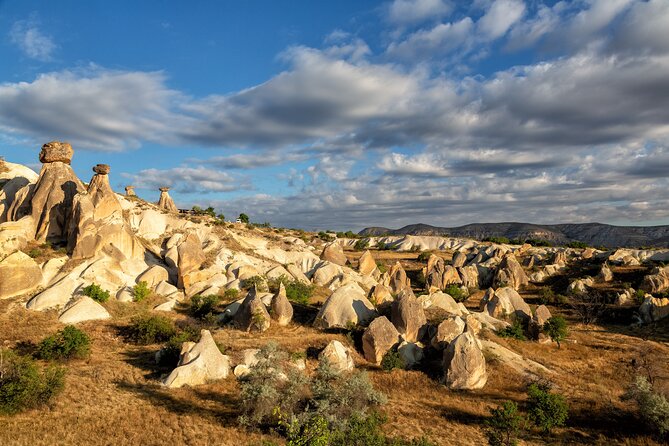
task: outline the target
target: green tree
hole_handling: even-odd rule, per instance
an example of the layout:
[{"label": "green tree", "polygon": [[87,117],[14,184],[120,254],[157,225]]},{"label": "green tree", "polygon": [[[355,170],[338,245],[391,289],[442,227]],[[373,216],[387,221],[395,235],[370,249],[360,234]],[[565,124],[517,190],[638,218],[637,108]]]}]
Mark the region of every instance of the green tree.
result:
[{"label": "green tree", "polygon": [[552,428],[557,427],[564,426],[568,417],[568,405],[565,399],[561,394],[550,392],[550,385],[546,383],[532,383],[528,389],[528,416],[531,421],[545,433],[549,433]]},{"label": "green tree", "polygon": [[523,426],[524,422],[523,416],[518,412],[518,408],[516,402],[506,401],[503,405],[491,410],[491,417],[487,421],[487,433],[488,441],[491,446],[513,446],[517,444],[517,437]]},{"label": "green tree", "polygon": [[239,220],[243,223],[248,224],[250,220],[249,219],[248,215],[244,213],[241,213],[239,216]]},{"label": "green tree", "polygon": [[568,335],[567,321],[561,316],[553,316],[546,321],[543,327],[543,331],[546,335],[550,337],[552,341],[557,343],[559,349],[562,342]]}]

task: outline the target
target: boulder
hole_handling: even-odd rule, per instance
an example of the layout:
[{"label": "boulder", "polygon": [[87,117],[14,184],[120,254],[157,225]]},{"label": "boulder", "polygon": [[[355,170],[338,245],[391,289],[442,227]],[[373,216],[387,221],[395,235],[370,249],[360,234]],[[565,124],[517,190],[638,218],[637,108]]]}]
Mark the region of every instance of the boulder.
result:
[{"label": "boulder", "polygon": [[546,322],[551,318],[551,313],[545,305],[539,305],[535,310],[535,312],[528,326],[528,332],[532,338],[540,340],[546,336],[543,333],[543,327]]},{"label": "boulder", "polygon": [[651,294],[662,293],[669,290],[669,266],[661,268],[659,267],[654,268],[650,274],[645,276],[639,288],[644,291]]},{"label": "boulder", "polygon": [[235,324],[239,329],[246,331],[257,331],[264,332],[270,327],[270,316],[255,287],[249,291],[249,292],[234,316]]},{"label": "boulder", "polygon": [[339,328],[350,328],[351,325],[366,325],[374,319],[377,315],[373,305],[366,297],[366,293],[355,283],[349,283],[339,288],[331,294],[322,306],[318,314],[314,323],[315,327],[324,329]]},{"label": "boulder", "polygon": [[395,327],[384,315],[373,320],[365,330],[362,337],[362,342],[364,357],[368,361],[379,365],[383,357],[390,349],[398,343],[399,337],[399,333]]},{"label": "boulder", "polygon": [[32,292],[41,285],[43,278],[41,269],[33,259],[21,251],[16,251],[0,261],[0,299],[12,297]]},{"label": "boulder", "polygon": [[169,272],[163,266],[159,265],[153,265],[140,275],[137,278],[137,283],[144,281],[149,288],[153,288],[162,282],[167,282],[169,278]]},{"label": "boulder", "polygon": [[483,388],[487,381],[487,376],[485,359],[479,342],[473,334],[465,332],[452,341],[444,352],[443,358],[444,376],[446,385],[451,389],[464,390],[470,390]]},{"label": "boulder", "polygon": [[178,212],[178,208],[171,197],[168,192],[170,188],[168,187],[162,187],[158,189],[160,190],[160,195],[159,200],[157,204],[160,209],[171,212]]},{"label": "boulder", "polygon": [[52,141],[43,145],[39,155],[39,160],[42,164],[60,162],[70,165],[74,153],[72,147],[69,143],[65,142]]},{"label": "boulder", "polygon": [[512,254],[508,254],[502,259],[492,285],[496,288],[509,286],[517,290],[525,286],[529,283],[529,279],[514,255]]},{"label": "boulder", "polygon": [[473,265],[458,267],[457,271],[460,277],[462,283],[466,288],[471,289],[475,289],[479,287],[479,270],[477,266]]},{"label": "boulder", "polygon": [[314,273],[312,279],[313,279],[313,283],[320,286],[327,287],[343,277],[343,272],[341,266],[335,264],[328,261],[323,261],[317,268]]},{"label": "boulder", "polygon": [[416,343],[404,341],[398,346],[397,351],[404,364],[405,368],[410,368],[421,362],[424,357],[424,345],[421,343]]},{"label": "boulder", "polygon": [[64,324],[74,324],[85,321],[110,319],[112,317],[103,306],[89,297],[84,296],[70,302],[59,316],[58,321]]},{"label": "boulder", "polygon": [[391,268],[388,272],[388,282],[389,288],[391,292],[396,294],[405,289],[411,289],[411,285],[410,281],[407,276],[405,271],[398,260]]},{"label": "boulder", "polygon": [[327,361],[333,369],[339,372],[351,371],[355,367],[351,352],[340,342],[336,340],[332,340],[319,355],[319,361]]},{"label": "boulder", "polygon": [[381,284],[376,284],[373,288],[370,295],[370,299],[373,304],[378,306],[386,302],[392,302],[393,298],[391,293],[389,289],[385,286]]},{"label": "boulder", "polygon": [[568,292],[572,294],[575,293],[586,293],[588,287],[594,286],[594,280],[591,278],[587,278],[583,279],[578,279],[570,283],[567,289]]},{"label": "boulder", "polygon": [[26,308],[36,311],[42,311],[50,309],[63,307],[73,296],[76,291],[83,286],[84,281],[80,279],[69,276],[65,276],[53,285],[35,296],[26,303]]},{"label": "boulder", "polygon": [[435,349],[444,350],[451,342],[465,331],[466,325],[462,318],[457,316],[451,316],[442,321],[438,326],[436,332],[431,340],[431,344]]},{"label": "boulder", "polygon": [[423,295],[418,298],[424,308],[439,308],[455,315],[462,315],[463,311],[459,304],[448,294],[440,291],[436,291],[428,295]]},{"label": "boulder", "polygon": [[647,294],[639,309],[639,314],[642,322],[647,323],[658,321],[669,316],[669,298],[657,298]]},{"label": "boulder", "polygon": [[347,259],[344,253],[343,248],[341,244],[337,242],[328,243],[324,248],[320,258],[329,262],[342,266],[346,265]]},{"label": "boulder", "polygon": [[284,284],[281,282],[277,293],[272,298],[270,307],[271,309],[271,318],[277,322],[279,326],[286,326],[291,322],[293,315],[293,307],[287,298]]},{"label": "boulder", "polygon": [[409,295],[401,295],[392,303],[391,310],[391,319],[393,324],[401,334],[404,334],[405,340],[413,342],[418,341],[421,336],[427,321],[422,305],[418,299]]},{"label": "boulder", "polygon": [[465,322],[465,331],[469,332],[477,336],[481,332],[482,328],[482,323],[474,315],[470,313],[463,317]]},{"label": "boulder", "polygon": [[489,300],[485,307],[485,311],[491,316],[496,318],[512,316],[526,320],[531,319],[532,315],[531,308],[513,288],[509,287],[505,287],[499,289],[494,292],[494,296]]},{"label": "boulder", "polygon": [[467,256],[464,252],[458,251],[456,251],[453,255],[451,263],[453,267],[463,267],[465,264],[467,260]]},{"label": "boulder", "polygon": [[608,264],[604,262],[597,277],[598,281],[609,282],[613,280],[613,273]]},{"label": "boulder", "polygon": [[188,277],[190,273],[199,270],[206,259],[199,237],[195,232],[190,232],[182,239],[177,248],[178,254],[178,282],[177,287],[186,289],[192,284]]},{"label": "boulder", "polygon": [[358,267],[359,274],[368,276],[373,274],[377,270],[377,266],[375,261],[370,251],[366,250],[362,255],[359,260]]},{"label": "boulder", "polygon": [[163,382],[164,385],[171,388],[181,387],[187,385],[192,386],[204,384],[213,381],[226,378],[230,372],[230,364],[229,357],[221,353],[212,336],[208,330],[201,330],[201,335],[200,339],[197,343],[189,342],[185,342],[182,346],[179,362],[177,366]]}]

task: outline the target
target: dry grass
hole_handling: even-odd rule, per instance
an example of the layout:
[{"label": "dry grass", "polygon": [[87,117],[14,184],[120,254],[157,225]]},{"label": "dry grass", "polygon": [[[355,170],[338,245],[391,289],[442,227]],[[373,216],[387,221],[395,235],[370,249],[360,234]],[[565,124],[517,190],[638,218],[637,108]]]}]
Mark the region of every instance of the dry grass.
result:
[{"label": "dry grass", "polygon": [[[141,444],[245,445],[259,444],[263,437],[281,444],[281,439],[241,430],[236,422],[238,386],[234,378],[199,387],[169,390],[159,386],[159,376],[167,370],[157,370],[152,358],[159,346],[138,346],[126,343],[121,329],[135,315],[154,304],[148,301],[138,304],[106,303],[114,318],[110,321],[84,323],[81,327],[93,338],[92,355],[88,360],[69,363],[65,390],[50,407],[26,412],[13,417],[0,417],[0,444],[17,445],[66,444]],[[553,380],[572,405],[569,426],[548,437],[533,434],[524,439],[524,444],[608,444],[646,445],[661,444],[646,435],[644,426],[635,418],[629,405],[619,400],[633,374],[631,364],[641,348],[650,348],[655,358],[665,365],[669,358],[669,345],[652,340],[654,336],[668,336],[669,324],[635,330],[620,326],[590,327],[573,324],[570,339],[560,350],[554,344],[546,345],[491,337],[501,344],[545,365],[556,372]],[[369,373],[376,386],[388,395],[389,402],[383,409],[390,419],[384,429],[388,434],[408,438],[424,435],[441,445],[485,445],[482,425],[491,408],[506,400],[524,401],[525,380],[497,362],[489,363],[489,383],[483,390],[471,392],[452,392],[439,383],[438,361],[429,362],[425,371],[395,371],[387,373],[367,364],[356,354],[356,362]],[[321,332],[303,324],[314,313],[313,306],[297,310],[299,323],[284,328],[274,327],[262,334],[251,334],[223,327],[213,334],[233,358],[243,349],[261,347],[272,339],[289,351],[309,353],[309,367],[314,368],[313,352],[333,339],[349,342],[343,334]],[[55,312],[40,313],[27,311],[15,300],[0,301],[0,339],[6,347],[26,346],[61,328]],[[175,313],[169,316],[184,321],[188,316]]]}]

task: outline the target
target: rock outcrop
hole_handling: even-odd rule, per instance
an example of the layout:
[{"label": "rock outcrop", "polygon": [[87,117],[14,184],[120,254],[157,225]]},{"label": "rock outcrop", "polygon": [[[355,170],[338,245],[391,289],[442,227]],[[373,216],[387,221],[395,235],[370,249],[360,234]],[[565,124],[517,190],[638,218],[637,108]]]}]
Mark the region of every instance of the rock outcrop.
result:
[{"label": "rock outcrop", "polygon": [[208,330],[202,330],[200,339],[197,343],[189,342],[185,342],[182,346],[179,362],[177,366],[163,382],[164,385],[171,388],[181,387],[187,385],[192,386],[204,384],[213,381],[226,378],[230,372],[230,364],[229,357],[221,353],[212,336]]},{"label": "rock outcrop", "polygon": [[337,265],[342,266],[346,265],[347,259],[344,253],[342,245],[337,242],[328,243],[324,248],[320,258],[323,260],[326,260]]},{"label": "rock outcrop", "polygon": [[657,267],[652,270],[651,274],[645,276],[640,286],[640,289],[650,294],[662,293],[669,290],[669,266],[667,267]]},{"label": "rock outcrop", "polygon": [[433,337],[431,343],[433,347],[439,350],[444,350],[455,339],[465,331],[466,324],[462,318],[457,316],[452,316],[443,320],[438,326],[436,332]]},{"label": "rock outcrop", "polygon": [[286,290],[283,282],[281,282],[277,293],[273,296],[270,307],[271,309],[271,318],[276,321],[279,326],[286,326],[291,322],[293,315],[293,308],[286,295]]},{"label": "rock outcrop", "polygon": [[337,340],[332,340],[319,355],[319,361],[327,361],[333,369],[339,372],[352,371],[355,366],[350,350]]},{"label": "rock outcrop", "polygon": [[361,275],[367,276],[372,275],[376,271],[378,271],[376,263],[370,251],[366,250],[362,255],[359,260],[358,266],[358,270]]},{"label": "rock outcrop", "polygon": [[103,306],[89,297],[84,296],[71,301],[64,309],[60,315],[58,321],[64,324],[74,324],[86,321],[110,319],[112,317]]},{"label": "rock outcrop", "polygon": [[494,287],[504,287],[508,286],[518,290],[525,286],[529,283],[529,279],[514,255],[512,254],[507,254],[502,260],[499,266],[499,268],[495,276],[493,284]]},{"label": "rock outcrop", "polygon": [[362,341],[364,357],[368,361],[379,365],[383,357],[390,349],[398,343],[400,334],[395,327],[384,315],[373,320],[363,333]]},{"label": "rock outcrop", "polygon": [[473,334],[465,332],[452,341],[444,352],[443,361],[445,383],[452,389],[465,390],[470,390],[483,388],[487,381],[486,362],[479,342]]},{"label": "rock outcrop", "polygon": [[643,323],[656,322],[669,316],[669,298],[658,298],[647,295],[644,300],[639,309],[639,314]]},{"label": "rock outcrop", "polygon": [[407,341],[416,342],[422,337],[423,331],[427,321],[422,305],[418,299],[408,294],[404,294],[399,296],[392,304],[391,311],[391,319],[393,324],[400,333],[403,334]]},{"label": "rock outcrop", "polygon": [[40,286],[43,278],[41,269],[33,259],[21,251],[16,251],[0,261],[0,299],[12,297],[32,292]]},{"label": "rock outcrop", "polygon": [[235,314],[235,325],[240,329],[246,331],[255,331],[264,332],[270,327],[270,316],[255,287],[250,290],[250,291]]},{"label": "rock outcrop", "polygon": [[356,283],[350,283],[337,289],[331,295],[322,306],[318,314],[314,323],[315,327],[324,329],[339,328],[350,328],[351,325],[366,325],[378,315],[372,304],[366,297],[366,293]]},{"label": "rock outcrop", "polygon": [[510,287],[506,287],[495,290],[489,290],[481,301],[481,306],[484,311],[491,316],[496,318],[500,318],[513,316],[524,320],[528,320],[532,318],[532,313],[530,307],[514,289]]},{"label": "rock outcrop", "polygon": [[159,208],[171,212],[178,212],[178,208],[171,197],[168,192],[171,189],[168,187],[162,187],[158,189],[161,191],[160,195],[159,200],[157,204]]}]

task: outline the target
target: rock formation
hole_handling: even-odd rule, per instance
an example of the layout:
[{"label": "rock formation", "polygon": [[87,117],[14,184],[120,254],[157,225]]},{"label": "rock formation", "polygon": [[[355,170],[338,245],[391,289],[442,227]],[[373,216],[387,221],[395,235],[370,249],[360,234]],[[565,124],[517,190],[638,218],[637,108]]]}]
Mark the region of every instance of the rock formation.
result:
[{"label": "rock formation", "polygon": [[42,282],[42,272],[40,268],[32,258],[20,251],[16,251],[0,261],[0,299],[8,298],[27,293],[29,293],[39,287]]},{"label": "rock formation", "polygon": [[437,330],[431,341],[433,347],[439,350],[445,350],[451,342],[465,331],[465,323],[461,317],[456,316],[452,316],[445,319],[438,325]]},{"label": "rock formation", "polygon": [[271,309],[271,318],[277,322],[279,326],[286,326],[291,322],[293,315],[293,308],[286,295],[286,290],[283,282],[281,282],[277,293],[273,296],[270,307]]},{"label": "rock formation", "polygon": [[168,192],[171,189],[168,187],[161,187],[159,189],[161,193],[157,204],[159,208],[171,212],[178,212],[178,208],[170,196]]},{"label": "rock formation", "polygon": [[370,251],[366,250],[359,259],[358,268],[359,273],[363,275],[371,275],[377,270],[377,266],[375,261]]},{"label": "rock formation", "polygon": [[362,341],[364,357],[368,361],[379,365],[383,357],[392,347],[398,343],[400,334],[395,327],[384,315],[373,320],[363,333]]},{"label": "rock formation", "polygon": [[110,319],[112,317],[103,306],[89,297],[83,296],[70,302],[63,310],[58,319],[62,324],[74,324],[85,321]]},{"label": "rock formation", "polygon": [[270,327],[270,316],[255,287],[248,292],[248,293],[235,315],[235,325],[240,329],[246,331],[255,331],[264,332]]},{"label": "rock formation", "polygon": [[409,295],[400,295],[393,303],[391,309],[391,318],[392,322],[399,332],[403,334],[406,340],[415,342],[421,337],[423,329],[427,322],[425,314],[422,306],[418,299]]},{"label": "rock formation", "polygon": [[445,373],[445,382],[451,389],[468,390],[479,389],[484,387],[487,381],[486,365],[484,356],[479,342],[473,334],[465,332],[453,340],[444,352],[443,361],[443,365]]},{"label": "rock formation", "polygon": [[335,241],[335,242],[330,243],[325,246],[321,255],[321,260],[326,260],[337,265],[342,266],[346,265],[347,259],[344,253],[342,245]]},{"label": "rock formation", "polygon": [[171,388],[181,387],[185,385],[193,386],[203,384],[212,381],[226,378],[230,372],[230,364],[229,357],[221,353],[212,336],[208,330],[201,330],[201,336],[199,342],[195,343],[191,342],[187,342],[183,343],[178,364],[177,366],[163,382],[164,385]]},{"label": "rock formation", "polygon": [[499,268],[495,276],[493,286],[496,287],[502,287],[509,286],[517,290],[527,285],[530,281],[521,266],[513,254],[507,254],[502,260],[499,266]]},{"label": "rock formation", "polygon": [[319,355],[319,361],[328,361],[329,365],[335,370],[339,372],[351,371],[355,368],[351,352],[342,343],[336,340],[332,340]]},{"label": "rock formation", "polygon": [[324,329],[337,328],[348,328],[352,325],[366,325],[377,316],[377,314],[372,303],[366,298],[366,294],[356,283],[350,283],[339,288],[328,298],[322,306],[318,314],[314,323],[315,327]]},{"label": "rock formation", "polygon": [[135,187],[130,185],[125,187],[126,196],[129,197],[135,197],[136,195],[135,191]]}]

